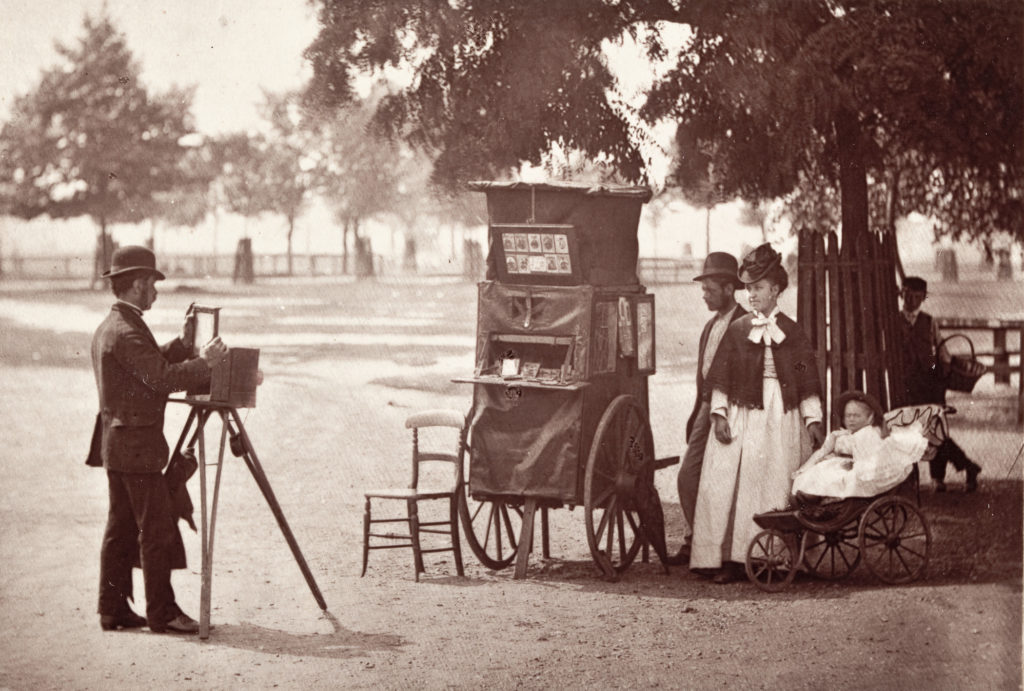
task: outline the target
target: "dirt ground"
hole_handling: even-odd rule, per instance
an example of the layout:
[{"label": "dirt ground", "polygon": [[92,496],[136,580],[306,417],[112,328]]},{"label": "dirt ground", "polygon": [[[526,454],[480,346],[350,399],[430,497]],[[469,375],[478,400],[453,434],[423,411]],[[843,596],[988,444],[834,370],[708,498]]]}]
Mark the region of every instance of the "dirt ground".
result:
[{"label": "dirt ground", "polygon": [[[0,458],[0,689],[203,688],[575,688],[1008,689],[1021,688],[1022,434],[1012,423],[1014,389],[982,382],[976,395],[955,400],[954,435],[984,469],[977,494],[963,494],[962,475],[949,474],[950,492],[935,495],[925,483],[920,497],[934,537],[927,577],[909,586],[882,586],[862,567],[843,583],[824,583],[800,577],[785,593],[765,594],[746,582],[716,586],[676,566],[666,576],[656,562],[635,564],[614,584],[601,579],[587,551],[582,508],[551,512],[551,560],[532,555],[527,579],[513,581],[512,570],[489,571],[464,547],[465,577],[459,578],[450,555],[427,556],[427,573],[417,584],[408,550],[376,551],[360,579],[362,491],[405,482],[409,439],[401,423],[410,412],[428,407],[467,409],[471,392],[450,380],[471,370],[475,313],[475,287],[444,282],[273,283],[246,289],[169,282],[147,318],[159,340],[172,337],[192,299],[224,307],[222,330],[229,344],[259,347],[266,380],[244,420],[273,488],[328,605],[319,610],[258,488],[240,461],[226,460],[216,527],[213,587],[213,630],[209,639],[136,632],[101,633],[95,611],[99,546],[107,506],[104,474],[83,464],[97,403],[87,350],[91,334],[110,304],[109,296],[76,290],[0,287],[0,416],[7,427]],[[705,316],[694,286],[655,287],[658,304],[658,374],[649,381],[652,422],[659,457],[683,452],[682,425],[692,404],[695,343]],[[199,537],[182,526],[191,568],[174,574],[178,602],[195,617],[199,608]],[[675,495],[675,467],[657,473],[671,547],[678,544],[682,522]],[[938,290],[931,306],[937,313],[986,313]],[[175,439],[186,408],[171,405],[166,434]],[[987,290],[973,286],[978,300],[990,300]],[[1006,297],[1018,312],[1021,294]],[[196,479],[189,487],[198,508]]]}]

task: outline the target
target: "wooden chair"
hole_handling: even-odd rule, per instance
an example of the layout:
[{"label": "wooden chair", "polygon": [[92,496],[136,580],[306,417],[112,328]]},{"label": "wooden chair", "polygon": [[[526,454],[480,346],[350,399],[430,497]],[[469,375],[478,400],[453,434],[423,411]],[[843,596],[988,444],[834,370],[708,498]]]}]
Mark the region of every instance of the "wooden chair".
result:
[{"label": "wooden chair", "polygon": [[[361,576],[365,575],[370,550],[379,549],[412,548],[417,581],[424,570],[423,553],[452,551],[458,575],[464,576],[458,524],[458,494],[462,489],[462,453],[466,440],[465,419],[462,413],[451,410],[429,410],[410,415],[405,422],[405,427],[412,430],[412,469],[410,485],[406,488],[370,490],[364,493],[363,548],[363,564]],[[420,429],[437,427],[454,428],[458,430],[458,441],[454,453],[424,452],[420,448]],[[420,466],[425,463],[448,463],[453,466],[451,487],[436,489],[420,489]],[[445,500],[449,502],[448,520],[423,522],[419,520],[418,505],[422,500]],[[371,518],[371,499],[403,501],[406,505],[405,517]],[[423,549],[420,540],[421,532],[450,536],[451,546]],[[408,532],[370,532],[375,524],[406,523]],[[372,537],[387,541],[382,544],[371,544]]]}]

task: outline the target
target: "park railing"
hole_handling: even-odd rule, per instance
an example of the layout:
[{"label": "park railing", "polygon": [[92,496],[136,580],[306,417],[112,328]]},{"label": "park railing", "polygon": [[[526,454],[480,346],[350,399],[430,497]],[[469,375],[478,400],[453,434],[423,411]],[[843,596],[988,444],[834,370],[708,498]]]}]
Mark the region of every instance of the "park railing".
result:
[{"label": "park railing", "polygon": [[[936,317],[936,322],[941,334],[945,337],[955,333],[965,333],[974,343],[974,357],[987,365],[997,384],[1011,384],[1011,374],[1016,373],[1018,378],[1017,410],[1016,415],[1018,425],[1024,425],[1024,376],[1022,376],[1021,353],[1024,340],[1024,320],[947,317]],[[1016,335],[1016,346],[1007,338],[1012,334]],[[972,338],[972,334],[983,334],[983,339]]]},{"label": "park railing", "polygon": [[694,276],[698,274],[701,263],[696,258],[681,259],[665,257],[639,257],[637,269],[640,281],[645,285],[688,283],[692,281]]}]

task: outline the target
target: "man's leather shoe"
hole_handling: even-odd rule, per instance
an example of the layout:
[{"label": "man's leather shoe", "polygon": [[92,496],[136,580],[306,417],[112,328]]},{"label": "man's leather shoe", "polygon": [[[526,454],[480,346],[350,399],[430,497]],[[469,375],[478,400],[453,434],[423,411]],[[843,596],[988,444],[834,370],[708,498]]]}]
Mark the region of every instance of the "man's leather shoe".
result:
[{"label": "man's leather shoe", "polygon": [[712,579],[715,584],[726,584],[738,581],[745,577],[745,573],[741,565],[734,563],[729,563],[724,565]]},{"label": "man's leather shoe", "polygon": [[977,482],[977,478],[982,469],[979,465],[973,462],[970,462],[966,470],[966,482],[965,491],[969,493],[977,490],[978,483]]},{"label": "man's leather shoe", "polygon": [[674,566],[685,565],[689,563],[691,552],[691,547],[688,543],[684,543],[674,555],[669,555],[665,561],[666,565]]},{"label": "man's leather shoe", "polygon": [[100,625],[102,630],[109,631],[121,629],[138,628],[146,626],[147,620],[129,609],[121,614],[113,615],[100,615]]},{"label": "man's leather shoe", "polygon": [[164,632],[191,634],[198,633],[199,629],[199,623],[184,613],[181,613],[173,619],[161,625],[150,625],[151,632],[160,633],[166,633]]}]

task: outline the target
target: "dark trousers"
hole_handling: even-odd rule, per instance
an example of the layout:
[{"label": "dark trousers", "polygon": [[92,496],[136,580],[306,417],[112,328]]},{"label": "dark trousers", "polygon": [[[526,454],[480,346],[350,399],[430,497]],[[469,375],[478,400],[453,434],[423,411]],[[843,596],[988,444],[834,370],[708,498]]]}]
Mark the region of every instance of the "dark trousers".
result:
[{"label": "dark trousers", "polygon": [[972,462],[963,450],[951,437],[947,437],[936,450],[936,454],[929,462],[931,476],[933,480],[944,481],[947,463],[952,464],[956,471],[965,471],[971,466]]},{"label": "dark trousers", "polygon": [[687,447],[682,460],[677,478],[677,487],[684,518],[686,522],[684,543],[689,544],[692,539],[695,509],[705,450],[712,428],[709,402],[703,402],[700,406],[690,433]]},{"label": "dark trousers", "polygon": [[101,550],[100,568],[99,611],[100,615],[117,615],[122,613],[132,595],[132,568],[141,562],[145,587],[147,620],[164,624],[179,614],[170,580],[172,566],[184,556],[165,477],[159,473],[127,473],[108,470],[109,513]]}]

